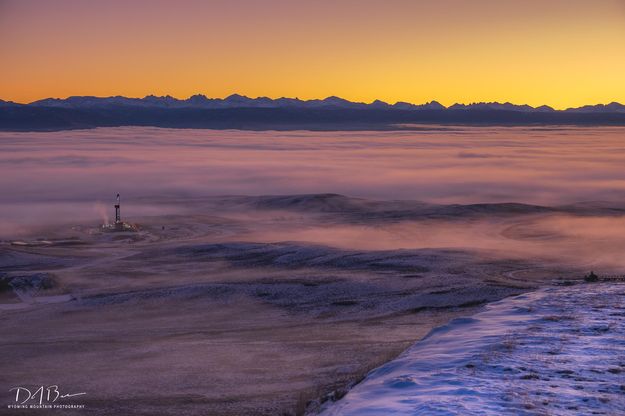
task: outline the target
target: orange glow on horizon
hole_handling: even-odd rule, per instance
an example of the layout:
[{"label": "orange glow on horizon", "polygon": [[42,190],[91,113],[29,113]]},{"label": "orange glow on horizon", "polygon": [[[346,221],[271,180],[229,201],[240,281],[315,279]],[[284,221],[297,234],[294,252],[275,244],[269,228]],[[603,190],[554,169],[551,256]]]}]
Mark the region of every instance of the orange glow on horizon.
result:
[{"label": "orange glow on horizon", "polygon": [[376,99],[420,103],[436,100],[446,105],[484,101],[510,102],[537,106],[545,104],[560,108],[616,101],[625,102],[625,4],[622,0],[477,1],[443,0],[435,2],[400,0],[381,1],[363,0],[318,1],[278,0],[149,1],[145,0],[87,2],[76,0],[0,0],[0,49],[3,59],[0,81],[0,99],[27,103],[41,98],[80,95],[141,97],[151,94],[184,98],[197,93],[219,98],[235,93],[251,96],[321,98],[334,95],[354,101],[370,102]]}]

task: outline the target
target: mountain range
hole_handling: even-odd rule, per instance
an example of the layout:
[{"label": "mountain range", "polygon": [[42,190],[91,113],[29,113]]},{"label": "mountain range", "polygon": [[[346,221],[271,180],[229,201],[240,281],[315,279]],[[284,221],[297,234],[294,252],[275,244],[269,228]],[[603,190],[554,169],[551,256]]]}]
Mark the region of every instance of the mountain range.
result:
[{"label": "mountain range", "polygon": [[400,102],[391,104],[378,100],[371,103],[353,102],[334,96],[323,99],[301,100],[297,98],[284,98],[272,99],[267,97],[251,98],[236,93],[225,98],[211,98],[198,94],[185,99],[150,95],[143,98],[74,96],[63,99],[48,98],[24,104],[0,100],[0,130],[60,130],[64,129],[138,125],[143,126],[205,128],[282,129],[382,129],[397,128],[397,124],[425,123],[500,124],[570,124],[625,125],[625,105],[615,102],[608,104],[590,105],[562,110],[556,110],[548,106],[534,107],[509,103],[487,102],[467,104],[456,104],[446,107],[435,101],[423,104]]},{"label": "mountain range", "polygon": [[[143,98],[132,98],[121,96],[104,97],[86,96],[72,96],[64,99],[54,98],[48,98],[32,102],[28,104],[20,104],[9,101],[0,100],[0,106],[17,106],[75,108],[106,108],[126,106],[141,107],[172,108],[197,108],[210,109],[243,108],[315,108],[372,109],[429,110],[459,110],[482,109],[533,112],[545,112],[558,111],[546,105],[535,107],[527,105],[516,105],[511,103],[483,102],[468,104],[456,104],[446,107],[436,101],[432,101],[424,104],[415,104],[404,102],[398,102],[390,104],[380,100],[376,100],[371,103],[353,102],[339,97],[333,96],[322,99],[301,100],[297,98],[284,98],[273,99],[266,97],[251,98],[237,94],[233,94],[225,98],[209,98],[201,94],[197,94],[185,99],[179,99],[168,95],[164,96],[149,95]],[[588,105],[576,108],[571,108],[561,111],[570,112],[625,112],[625,105],[615,102],[608,104]]]}]

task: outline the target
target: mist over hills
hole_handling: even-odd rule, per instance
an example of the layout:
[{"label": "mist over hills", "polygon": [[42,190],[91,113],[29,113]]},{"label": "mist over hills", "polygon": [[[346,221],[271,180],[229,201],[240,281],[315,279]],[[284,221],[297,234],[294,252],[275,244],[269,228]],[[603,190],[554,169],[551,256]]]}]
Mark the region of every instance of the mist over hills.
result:
[{"label": "mist over hills", "polygon": [[51,130],[119,126],[142,126],[227,129],[231,128],[264,130],[269,129],[287,130],[294,129],[329,130],[360,129],[394,129],[399,124],[439,123],[444,124],[570,124],[593,125],[625,125],[625,105],[618,103],[591,105],[563,110],[557,110],[545,105],[537,107],[496,102],[464,104],[456,104],[446,107],[435,101],[423,104],[400,102],[391,104],[378,100],[371,103],[353,102],[334,96],[323,99],[301,100],[297,98],[283,98],[273,99],[266,97],[250,98],[236,93],[224,99],[211,98],[198,94],[185,99],[150,95],[143,98],[75,96],[64,99],[48,98],[24,104],[0,100],[0,130]]}]

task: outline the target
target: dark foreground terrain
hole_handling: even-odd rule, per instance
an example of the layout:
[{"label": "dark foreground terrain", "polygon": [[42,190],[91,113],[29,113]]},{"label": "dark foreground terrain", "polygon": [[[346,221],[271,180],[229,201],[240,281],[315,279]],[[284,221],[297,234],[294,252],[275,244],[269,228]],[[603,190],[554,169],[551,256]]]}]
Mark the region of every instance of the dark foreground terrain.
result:
[{"label": "dark foreground terrain", "polygon": [[583,245],[562,226],[572,222],[581,233],[588,221],[622,221],[622,210],[584,204],[556,207],[516,204],[435,205],[408,201],[375,201],[329,194],[287,196],[144,199],[141,203],[181,207],[171,213],[127,218],[140,226],[138,232],[105,233],[98,224],[80,223],[36,229],[17,240],[5,239],[0,247],[0,314],[3,322],[1,339],[3,408],[16,400],[8,389],[17,386],[58,385],[64,393],[87,393],[62,400],[85,406],[92,415],[242,415],[290,415],[314,412],[320,402],[340,396],[371,369],[391,359],[434,328],[457,316],[473,314],[483,304],[544,285],[581,277],[594,253],[620,249],[619,240],[585,236]]}]

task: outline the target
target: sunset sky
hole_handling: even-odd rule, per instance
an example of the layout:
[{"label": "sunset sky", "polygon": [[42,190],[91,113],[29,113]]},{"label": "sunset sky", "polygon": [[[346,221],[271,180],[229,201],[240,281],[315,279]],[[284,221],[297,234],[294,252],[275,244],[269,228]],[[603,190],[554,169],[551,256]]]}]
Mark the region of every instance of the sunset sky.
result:
[{"label": "sunset sky", "polygon": [[535,105],[547,104],[559,108],[615,101],[625,102],[625,1],[621,0],[435,0],[324,0],[312,1],[284,0],[119,0],[97,1],[73,0],[0,0],[0,99],[27,102],[47,97],[65,97],[73,95],[124,96],[171,95],[182,99],[198,92],[214,98],[236,93],[252,96],[319,98],[335,95],[352,100],[369,102],[373,100],[421,102],[437,100],[446,105],[456,102],[505,101]]}]

